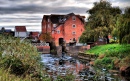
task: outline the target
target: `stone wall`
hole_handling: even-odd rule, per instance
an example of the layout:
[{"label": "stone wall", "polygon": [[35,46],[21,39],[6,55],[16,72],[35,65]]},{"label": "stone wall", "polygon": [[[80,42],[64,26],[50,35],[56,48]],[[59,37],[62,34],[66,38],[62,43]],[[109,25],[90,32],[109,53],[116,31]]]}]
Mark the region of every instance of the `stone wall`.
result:
[{"label": "stone wall", "polygon": [[[80,52],[83,52],[89,49],[90,49],[90,45],[86,45],[88,46],[66,46],[67,54],[71,56],[78,56],[76,55]],[[62,47],[61,46],[57,46],[57,53],[58,55],[62,54]]]},{"label": "stone wall", "polygon": [[49,54],[50,52],[50,46],[36,46],[38,51],[39,52],[45,54]]}]

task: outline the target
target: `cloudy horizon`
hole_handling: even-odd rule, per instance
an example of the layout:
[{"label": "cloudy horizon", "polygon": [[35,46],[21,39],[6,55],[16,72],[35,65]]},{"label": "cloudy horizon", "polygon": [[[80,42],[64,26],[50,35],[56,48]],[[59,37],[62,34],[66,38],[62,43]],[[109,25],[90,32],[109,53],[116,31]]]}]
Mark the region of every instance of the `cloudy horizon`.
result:
[{"label": "cloudy horizon", "polygon": [[[43,15],[56,14],[64,14],[73,13],[86,16],[86,18],[87,18],[89,14],[85,12],[88,10],[92,8],[94,2],[99,2],[100,0],[68,0],[35,0],[37,1],[33,0],[2,0],[4,1],[0,1],[0,30],[3,27],[7,28],[5,29],[10,29],[14,30],[14,27],[17,26],[26,26],[27,30],[30,31],[41,31],[41,23],[43,16]],[[130,0],[108,0],[112,5],[113,6],[118,6],[123,10],[124,8],[129,6],[130,2]]]}]

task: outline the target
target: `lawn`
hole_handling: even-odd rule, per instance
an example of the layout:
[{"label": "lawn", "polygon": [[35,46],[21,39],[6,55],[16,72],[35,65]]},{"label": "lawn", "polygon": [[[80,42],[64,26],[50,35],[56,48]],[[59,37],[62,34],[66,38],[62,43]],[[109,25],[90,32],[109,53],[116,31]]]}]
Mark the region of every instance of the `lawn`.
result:
[{"label": "lawn", "polygon": [[86,51],[87,54],[95,54],[99,56],[95,61],[95,66],[102,66],[109,69],[112,69],[116,67],[117,64],[119,68],[122,66],[127,66],[125,65],[130,66],[130,44],[125,45],[115,44],[105,44],[107,45],[102,45],[93,47],[89,50]]},{"label": "lawn", "polygon": [[130,53],[130,44],[126,45],[114,44],[108,44],[104,45],[101,45],[93,47],[89,50],[86,51],[86,53],[91,54],[97,54],[95,55],[103,54],[107,54],[110,53],[108,54],[113,53],[111,54],[117,53],[115,54],[124,53]]}]

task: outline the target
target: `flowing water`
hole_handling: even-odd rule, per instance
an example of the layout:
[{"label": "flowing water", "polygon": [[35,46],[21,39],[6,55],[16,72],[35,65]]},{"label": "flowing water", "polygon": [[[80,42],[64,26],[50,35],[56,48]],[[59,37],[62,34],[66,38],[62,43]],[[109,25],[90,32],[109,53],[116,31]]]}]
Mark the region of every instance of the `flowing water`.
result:
[{"label": "flowing water", "polygon": [[115,73],[110,73],[105,70],[107,69],[101,68],[100,72],[96,72],[98,71],[96,70],[91,66],[90,67],[89,62],[84,62],[84,63],[79,60],[69,56],[60,57],[54,56],[50,54],[42,54],[41,56],[43,64],[44,64],[44,69],[42,70],[46,70],[48,74],[48,76],[52,78],[53,80],[54,81],[56,80],[58,75],[63,76],[67,75],[69,73],[73,73],[71,74],[75,76],[74,80],[75,78],[75,81],[129,81],[124,78],[120,77],[119,76],[119,75]]}]

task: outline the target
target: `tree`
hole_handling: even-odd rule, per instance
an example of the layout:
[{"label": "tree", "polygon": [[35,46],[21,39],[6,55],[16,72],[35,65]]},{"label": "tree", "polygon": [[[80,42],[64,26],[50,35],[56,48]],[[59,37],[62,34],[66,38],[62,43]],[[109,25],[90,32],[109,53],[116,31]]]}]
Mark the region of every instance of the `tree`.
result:
[{"label": "tree", "polygon": [[47,42],[51,42],[52,41],[52,37],[51,37],[50,33],[42,33],[40,36],[40,40]]},{"label": "tree", "polygon": [[[90,16],[88,18],[88,22],[86,26],[86,31],[84,32],[90,32],[91,32],[89,37],[94,37],[95,42],[99,37],[100,35],[100,37],[104,37],[108,36],[109,33],[110,35],[115,26],[115,21],[116,21],[114,17],[118,14],[121,14],[121,9],[120,11],[119,7],[112,7],[110,3],[110,2],[105,1],[101,0],[100,2],[96,2],[94,3],[94,7],[86,12],[90,14]],[[82,37],[88,34],[89,33],[84,34],[83,32],[83,36]],[[90,28],[90,30],[88,31],[87,28]]]},{"label": "tree", "polygon": [[1,29],[1,30],[2,35],[5,31],[5,28],[3,26]]},{"label": "tree", "polygon": [[126,7],[124,14],[122,14],[119,20],[120,26],[119,25],[118,30],[119,32],[118,31],[119,37],[120,44],[121,43],[129,43],[130,41],[130,7],[128,7],[127,9]]}]

